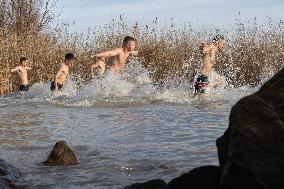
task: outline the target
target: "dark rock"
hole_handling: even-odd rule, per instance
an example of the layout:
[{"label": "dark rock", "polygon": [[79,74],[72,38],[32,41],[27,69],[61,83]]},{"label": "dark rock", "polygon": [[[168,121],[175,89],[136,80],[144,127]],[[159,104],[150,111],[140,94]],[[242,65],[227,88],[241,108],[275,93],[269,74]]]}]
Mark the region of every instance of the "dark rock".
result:
[{"label": "dark rock", "polygon": [[160,179],[154,179],[156,180],[151,180],[144,183],[136,183],[129,186],[126,186],[125,189],[168,189],[167,184],[166,182]]},{"label": "dark rock", "polygon": [[196,168],[189,172],[178,177],[169,182],[168,187],[169,185],[169,189],[218,189],[219,183],[221,176],[221,170],[219,167],[215,166],[206,166],[202,167]]},{"label": "dark rock", "polygon": [[65,141],[60,141],[55,144],[55,145],[47,160],[44,163],[44,165],[49,166],[54,166],[69,165],[73,165],[78,164],[77,159],[73,151],[70,149]]},{"label": "dark rock", "polygon": [[0,159],[0,188],[7,189],[16,189],[18,188],[15,183],[21,178],[21,173],[14,167],[5,161]]},{"label": "dark rock", "polygon": [[0,177],[0,189],[18,189],[18,188],[11,180],[3,178]]},{"label": "dark rock", "polygon": [[20,172],[20,171],[10,164],[5,161],[1,159],[0,160],[0,177],[7,177],[11,180],[16,181],[22,176]]},{"label": "dark rock", "polygon": [[262,86],[260,90],[254,94],[242,99],[232,108],[230,118],[229,128],[222,137],[217,140],[218,153],[220,165],[222,169],[222,176],[220,184],[220,189],[284,189],[284,181],[283,177],[284,173],[284,94],[284,68],[280,72]]}]

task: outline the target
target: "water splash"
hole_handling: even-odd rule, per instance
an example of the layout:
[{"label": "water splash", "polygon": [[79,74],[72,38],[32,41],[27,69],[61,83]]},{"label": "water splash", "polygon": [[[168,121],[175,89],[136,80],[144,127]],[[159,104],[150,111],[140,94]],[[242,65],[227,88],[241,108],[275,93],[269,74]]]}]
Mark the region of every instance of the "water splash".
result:
[{"label": "water splash", "polygon": [[[154,85],[148,71],[137,61],[135,59],[125,66],[121,73],[116,73],[109,71],[101,78],[95,78],[85,84],[79,76],[71,74],[61,91],[55,93],[50,91],[50,83],[35,83],[27,93],[16,93],[6,97],[2,101],[6,101],[5,105],[15,102],[20,103],[35,102],[46,102],[54,104],[66,106],[83,107],[97,106],[128,105],[166,102],[165,103],[189,104],[197,100],[201,99],[209,101],[221,101],[234,103],[241,98],[256,91],[260,87],[253,87],[245,86],[237,88],[228,85],[225,78],[213,70],[209,77],[210,82],[205,95],[199,95],[193,99],[193,85],[194,81],[190,81],[186,79],[173,78],[168,81],[168,85],[163,87],[158,87]],[[268,68],[266,74],[264,74],[262,83],[269,79],[275,73]]]}]

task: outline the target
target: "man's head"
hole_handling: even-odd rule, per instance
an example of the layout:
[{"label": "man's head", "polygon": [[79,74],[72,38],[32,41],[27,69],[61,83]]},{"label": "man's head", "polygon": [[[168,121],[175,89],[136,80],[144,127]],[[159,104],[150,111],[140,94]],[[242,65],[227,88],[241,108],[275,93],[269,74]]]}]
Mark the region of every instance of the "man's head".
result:
[{"label": "man's head", "polygon": [[123,47],[127,48],[128,51],[134,51],[135,49],[136,43],[136,39],[130,36],[126,36],[123,41]]},{"label": "man's head", "polygon": [[212,43],[216,45],[220,51],[221,50],[225,47],[225,41],[223,36],[219,34],[217,35],[213,38]]},{"label": "man's head", "polygon": [[28,58],[25,57],[21,57],[20,60],[20,65],[22,66],[26,66],[28,62]]},{"label": "man's head", "polygon": [[75,55],[72,53],[67,53],[65,56],[65,61],[69,61],[70,62],[76,59]]}]

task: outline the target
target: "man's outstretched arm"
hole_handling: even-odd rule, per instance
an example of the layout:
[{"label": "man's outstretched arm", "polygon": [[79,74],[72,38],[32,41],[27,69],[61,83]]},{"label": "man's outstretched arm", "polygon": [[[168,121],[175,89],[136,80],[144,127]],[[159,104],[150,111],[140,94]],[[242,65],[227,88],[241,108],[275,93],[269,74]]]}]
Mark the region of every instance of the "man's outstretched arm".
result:
[{"label": "man's outstretched arm", "polygon": [[115,56],[119,55],[120,51],[120,49],[112,49],[114,50],[106,51],[102,52],[92,56],[92,58],[103,58],[108,57]]},{"label": "man's outstretched arm", "polygon": [[18,66],[16,67],[12,69],[11,68],[11,72],[15,72],[19,70],[21,68]]}]

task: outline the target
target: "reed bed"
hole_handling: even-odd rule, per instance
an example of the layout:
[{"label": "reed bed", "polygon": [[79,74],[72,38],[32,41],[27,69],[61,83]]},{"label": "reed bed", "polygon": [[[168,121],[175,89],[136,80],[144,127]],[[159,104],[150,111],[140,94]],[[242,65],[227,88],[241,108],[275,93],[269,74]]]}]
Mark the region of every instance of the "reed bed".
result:
[{"label": "reed bed", "polygon": [[172,20],[169,24],[161,24],[156,17],[151,23],[134,23],[122,16],[118,19],[114,19],[105,25],[90,29],[83,33],[70,32],[68,24],[62,24],[52,28],[51,23],[58,19],[52,12],[54,5],[47,0],[2,0],[0,4],[0,94],[7,94],[17,90],[18,86],[18,77],[9,70],[17,65],[21,56],[27,56],[31,61],[30,66],[34,69],[29,73],[30,84],[41,82],[49,82],[52,78],[57,65],[62,61],[66,52],[73,52],[77,55],[77,59],[71,69],[72,72],[78,75],[85,81],[90,80],[90,67],[92,63],[91,55],[98,52],[120,46],[124,36],[130,35],[136,38],[138,42],[138,50],[146,52],[150,52],[140,59],[141,64],[148,69],[153,82],[159,85],[165,85],[171,79],[189,79],[200,69],[201,55],[199,51],[199,44],[205,39],[209,40],[219,32],[226,37],[226,48],[218,57],[214,70],[224,76],[229,84],[237,87],[247,85],[253,86],[258,85],[267,77],[281,69],[284,62],[284,24],[281,20],[277,22],[268,19],[266,24],[259,25],[255,19],[245,22],[236,19],[235,25],[227,31],[211,29],[207,31],[198,31],[193,29],[189,23],[176,26]]}]

